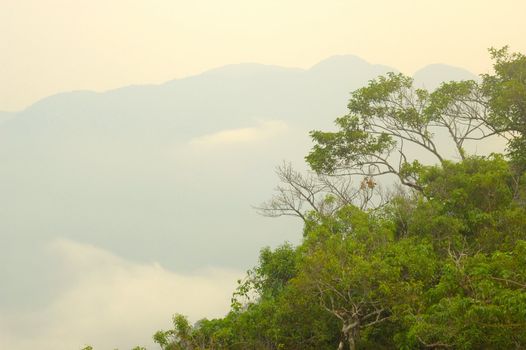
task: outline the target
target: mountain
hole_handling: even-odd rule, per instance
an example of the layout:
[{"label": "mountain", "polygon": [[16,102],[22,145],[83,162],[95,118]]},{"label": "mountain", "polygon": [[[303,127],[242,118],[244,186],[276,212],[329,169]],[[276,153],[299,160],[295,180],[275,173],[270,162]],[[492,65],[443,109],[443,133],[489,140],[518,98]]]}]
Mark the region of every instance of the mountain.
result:
[{"label": "mountain", "polygon": [[[260,247],[301,239],[301,224],[295,220],[274,220],[258,216],[251,207],[267,199],[277,181],[273,170],[284,158],[301,166],[310,146],[308,130],[332,128],[334,118],[345,113],[349,93],[381,74],[395,70],[386,66],[370,64],[356,56],[334,56],[306,70],[257,64],[231,65],[211,70],[202,74],[157,85],[130,86],[101,93],[86,91],[67,92],[48,97],[19,112],[0,114],[0,228],[3,243],[0,249],[0,277],[5,287],[0,289],[0,308],[28,306],[45,301],[62,286],[44,248],[54,239],[66,239],[100,247],[132,261],[148,262],[155,261],[172,270],[189,271],[208,266],[223,266],[245,269],[252,265]],[[425,85],[435,87],[441,79],[474,78],[462,69],[441,65],[433,65],[416,72],[415,79]],[[21,274],[33,277],[21,281]],[[39,290],[36,295],[26,290]]]},{"label": "mountain", "polygon": [[0,111],[0,125],[6,121],[10,119],[14,116],[14,113]]},{"label": "mountain", "polygon": [[29,128],[35,131],[46,129],[51,125],[55,128],[123,129],[127,132],[137,132],[139,137],[147,130],[162,131],[162,135],[171,139],[175,137],[183,139],[218,130],[248,125],[255,119],[281,118],[294,122],[317,124],[321,116],[333,116],[344,112],[348,93],[376,76],[393,69],[385,66],[371,65],[355,56],[337,56],[322,62],[307,70],[285,68],[258,64],[244,64],[225,66],[199,75],[154,86],[132,86],[101,93],[82,91],[60,94],[43,99],[18,114],[17,119],[8,134],[19,128],[25,131]]},{"label": "mountain", "polygon": [[449,81],[478,80],[478,77],[472,73],[462,68],[452,66],[443,64],[432,64],[424,67],[414,73],[413,78],[416,85],[423,87],[429,90],[435,90],[441,83]]}]

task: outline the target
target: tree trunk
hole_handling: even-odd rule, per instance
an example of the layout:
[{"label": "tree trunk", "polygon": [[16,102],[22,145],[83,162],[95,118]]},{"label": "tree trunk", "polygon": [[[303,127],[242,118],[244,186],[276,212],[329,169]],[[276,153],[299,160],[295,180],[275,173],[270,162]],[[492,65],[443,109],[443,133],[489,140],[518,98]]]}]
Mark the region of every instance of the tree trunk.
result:
[{"label": "tree trunk", "polygon": [[351,334],[349,334],[348,340],[349,346],[349,350],[356,350],[356,346],[354,336]]},{"label": "tree trunk", "polygon": [[349,334],[348,333],[349,350],[356,350],[356,341],[359,337],[359,331],[360,331],[358,322],[357,322],[353,325],[355,326],[351,328]]},{"label": "tree trunk", "polygon": [[348,325],[345,321],[342,327],[342,335],[338,346],[338,350],[344,350],[346,342],[348,345],[348,349],[351,350],[356,350],[356,344],[355,339],[357,338],[358,332],[358,328],[359,324],[358,322],[354,322]]}]

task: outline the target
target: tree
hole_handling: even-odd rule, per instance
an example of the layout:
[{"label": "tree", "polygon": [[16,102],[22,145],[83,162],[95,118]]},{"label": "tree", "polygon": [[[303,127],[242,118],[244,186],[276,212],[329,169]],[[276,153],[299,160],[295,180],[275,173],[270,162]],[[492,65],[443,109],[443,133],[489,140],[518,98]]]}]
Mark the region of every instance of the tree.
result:
[{"label": "tree", "polygon": [[483,75],[483,90],[488,102],[490,113],[490,123],[496,127],[509,133],[514,137],[509,138],[508,147],[511,156],[522,172],[526,167],[526,55],[519,53],[510,53],[507,46],[500,49],[489,49],[494,62],[494,74],[489,74]]},{"label": "tree", "polygon": [[260,214],[271,217],[286,216],[294,216],[299,217],[306,223],[309,218],[309,213],[314,212],[318,214],[330,216],[346,205],[355,205],[363,209],[382,207],[387,201],[388,196],[382,191],[382,187],[376,183],[372,177],[364,177],[359,186],[355,186],[353,180],[349,177],[332,177],[315,174],[304,175],[293,169],[291,164],[284,163],[275,170],[281,183],[275,188],[275,193],[270,200],[256,208]]},{"label": "tree", "polygon": [[172,319],[172,321],[174,328],[167,331],[159,331],[154,334],[153,339],[155,343],[159,344],[162,350],[191,350],[195,349],[192,333],[192,328],[186,316],[179,314],[175,314]]},{"label": "tree", "polygon": [[425,312],[414,317],[414,322],[407,334],[409,342],[424,344],[426,348],[485,349],[522,349],[526,344],[526,241],[519,241],[513,250],[508,252],[496,251],[489,255],[479,253],[472,256],[464,254],[451,254],[443,268],[443,273],[439,283],[428,292],[429,303]]},{"label": "tree", "polygon": [[236,334],[237,343],[241,345],[241,349],[252,347],[259,349],[331,349],[330,345],[337,336],[332,331],[334,327],[329,315],[319,306],[316,297],[298,286],[295,280],[298,273],[298,251],[289,244],[285,244],[275,249],[265,248],[260,251],[259,265],[247,272],[247,276],[243,281],[239,281],[239,285],[234,294],[232,306],[233,311],[228,317],[233,321],[232,328]]},{"label": "tree", "polygon": [[[341,335],[338,346],[339,350],[346,348],[354,350],[363,339],[362,332],[371,333],[373,328],[389,321],[393,321],[402,310],[407,311],[422,292],[423,287],[430,284],[436,268],[432,246],[428,243],[411,240],[393,242],[393,227],[390,222],[375,218],[354,207],[343,207],[331,220],[336,221],[328,224],[327,219],[312,225],[302,248],[303,258],[297,284],[310,293],[316,295],[322,307],[341,322]],[[382,342],[377,339],[373,341],[376,348]]]},{"label": "tree", "polygon": [[422,165],[417,159],[412,160],[408,150],[418,149],[433,157],[437,162],[442,163],[448,159],[447,147],[439,147],[440,143],[455,147],[458,156],[462,159],[466,158],[465,145],[466,141],[478,141],[501,133],[501,129],[489,122],[488,109],[482,89],[475,81],[451,82],[442,84],[438,89],[432,92],[422,89],[415,89],[412,78],[399,74],[389,73],[370,82],[369,85],[352,93],[348,106],[349,114],[335,120],[339,130],[335,132],[312,131],[311,136],[315,144],[312,150],[306,159],[313,170],[320,174],[374,177],[387,174],[395,175],[403,184],[419,190],[418,173]]}]

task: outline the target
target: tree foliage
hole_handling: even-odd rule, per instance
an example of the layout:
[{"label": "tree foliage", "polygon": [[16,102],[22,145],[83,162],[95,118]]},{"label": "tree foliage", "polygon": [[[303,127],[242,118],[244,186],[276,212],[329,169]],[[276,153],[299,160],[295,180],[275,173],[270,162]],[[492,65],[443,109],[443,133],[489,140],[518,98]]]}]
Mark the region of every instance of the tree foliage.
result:
[{"label": "tree foliage", "polygon": [[490,113],[490,120],[491,124],[502,130],[505,130],[513,135],[508,144],[508,149],[516,166],[522,170],[526,169],[526,56],[521,53],[510,53],[508,47],[498,49],[491,49],[490,52],[494,62],[494,66],[495,74],[489,74],[483,75],[483,90],[488,102]]},{"label": "tree foliage", "polygon": [[[306,159],[312,169],[318,173],[333,175],[348,175],[377,176],[389,174],[395,175],[402,184],[421,190],[417,180],[423,163],[414,157],[416,149],[419,155],[426,154],[439,163],[443,163],[454,156],[452,149],[461,160],[468,156],[465,149],[466,142],[480,141],[496,135],[508,137],[512,127],[498,116],[507,113],[501,100],[517,102],[517,109],[522,109],[522,104],[512,99],[520,100],[524,83],[513,85],[513,94],[501,92],[509,79],[503,72],[504,58],[505,53],[497,53],[496,76],[486,76],[482,85],[474,81],[451,82],[443,83],[439,88],[432,92],[414,87],[413,79],[402,74],[389,73],[371,81],[367,86],[353,92],[348,105],[349,113],[335,120],[338,130],[334,132],[312,131],[311,136],[315,144],[312,150]],[[523,56],[514,57],[513,65],[518,65],[517,60],[523,60]]]}]

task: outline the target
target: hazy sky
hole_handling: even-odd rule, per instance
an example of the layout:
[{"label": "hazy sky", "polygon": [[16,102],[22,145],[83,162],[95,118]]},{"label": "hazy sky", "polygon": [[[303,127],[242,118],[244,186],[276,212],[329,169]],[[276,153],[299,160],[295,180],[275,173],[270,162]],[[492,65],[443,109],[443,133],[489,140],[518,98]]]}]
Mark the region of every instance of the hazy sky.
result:
[{"label": "hazy sky", "polygon": [[157,83],[194,74],[210,68],[232,63],[255,62],[297,67],[308,67],[329,56],[336,54],[355,54],[371,62],[391,65],[409,74],[429,63],[445,63],[466,68],[476,73],[488,71],[490,65],[486,49],[491,46],[510,45],[514,51],[526,51],[526,27],[522,18],[526,12],[526,0],[444,0],[440,1],[414,0],[378,0],[374,1],[336,0],[206,0],[196,1],[162,0],[0,0],[0,110],[20,110],[38,99],[57,92],[81,89],[104,90],[131,84]]}]

